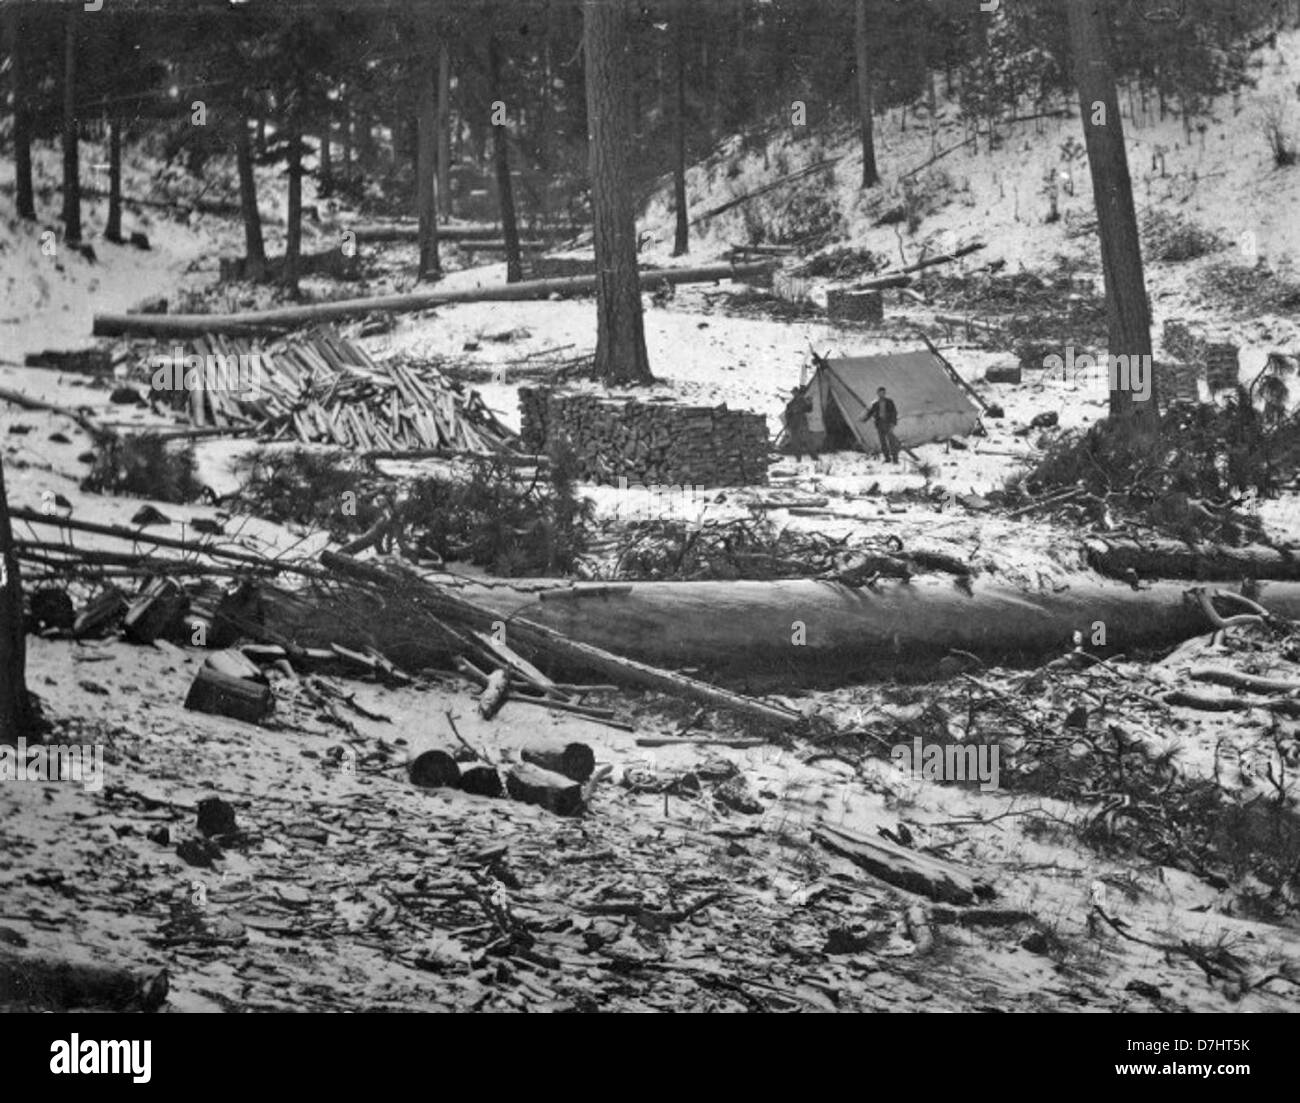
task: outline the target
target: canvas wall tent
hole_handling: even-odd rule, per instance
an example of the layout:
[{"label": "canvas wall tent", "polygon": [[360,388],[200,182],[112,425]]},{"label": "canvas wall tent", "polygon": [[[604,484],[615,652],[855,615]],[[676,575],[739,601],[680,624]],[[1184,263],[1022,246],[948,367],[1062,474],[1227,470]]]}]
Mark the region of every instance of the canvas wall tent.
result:
[{"label": "canvas wall tent", "polygon": [[[904,447],[970,433],[979,423],[979,410],[949,373],[949,369],[933,352],[923,350],[899,354],[824,360],[803,390],[811,401],[804,451],[815,452],[857,449],[875,453],[881,450],[873,423],[861,421],[882,385],[897,406],[899,419],[895,434]],[[786,432],[786,445],[792,445]]]}]

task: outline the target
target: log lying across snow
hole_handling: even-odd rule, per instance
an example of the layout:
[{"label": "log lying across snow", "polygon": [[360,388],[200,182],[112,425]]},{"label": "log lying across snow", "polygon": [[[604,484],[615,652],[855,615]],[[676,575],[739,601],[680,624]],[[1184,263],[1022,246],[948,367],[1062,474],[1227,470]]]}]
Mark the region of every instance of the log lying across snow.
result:
[{"label": "log lying across snow", "polygon": [[[977,581],[919,578],[857,589],[838,583],[812,580],[764,581],[660,582],[564,587],[547,580],[444,588],[505,620],[512,645],[523,641],[515,631],[518,617],[576,643],[657,667],[706,671],[730,684],[808,686],[941,658],[952,648],[990,658],[1045,657],[1069,650],[1078,631],[1091,650],[1106,652],[1171,644],[1212,630],[1204,613],[1182,583],[1158,583],[1140,588],[1081,577],[1061,591],[1029,592]],[[264,627],[303,646],[371,646],[408,665],[437,660],[447,653],[436,637],[411,622],[407,603],[394,596],[377,615],[374,597],[349,601],[304,591],[293,594],[263,586]],[[1300,582],[1260,583],[1255,600],[1278,616],[1300,619]],[[1104,624],[1104,647],[1095,643]]]},{"label": "log lying across snow", "polygon": [[[732,692],[628,658],[614,652],[573,639],[524,617],[510,616],[506,630],[511,647],[576,668],[596,671],[621,684],[632,685],[681,696],[712,707],[730,710],[758,724],[780,728],[798,723],[802,717],[792,710]],[[427,635],[443,634],[440,621],[447,620],[458,626],[491,632],[502,624],[494,611],[408,572],[399,572],[328,551],[321,554],[321,562],[328,568],[377,588],[381,594],[396,596],[428,622]]]},{"label": "log lying across snow", "polygon": [[[451,303],[466,302],[544,299],[554,294],[584,294],[596,290],[596,276],[575,277],[528,281],[451,291],[430,290],[234,314],[147,315],[143,314],[95,314],[92,334],[105,337],[133,335],[160,337],[191,337],[206,334],[267,334],[379,312],[401,313],[421,310]],[[757,262],[749,264],[642,270],[639,277],[644,288],[658,288],[662,283],[679,284],[760,277],[771,270],[774,262]]]},{"label": "log lying across snow", "polygon": [[1241,580],[1245,578],[1300,581],[1300,556],[1288,549],[1256,544],[1240,547],[1211,544],[1192,546],[1180,541],[1161,538],[1151,538],[1140,540],[1107,538],[1090,541],[1087,554],[1089,564],[1100,573],[1117,578],[1127,578],[1131,570],[1140,578],[1211,580]]}]

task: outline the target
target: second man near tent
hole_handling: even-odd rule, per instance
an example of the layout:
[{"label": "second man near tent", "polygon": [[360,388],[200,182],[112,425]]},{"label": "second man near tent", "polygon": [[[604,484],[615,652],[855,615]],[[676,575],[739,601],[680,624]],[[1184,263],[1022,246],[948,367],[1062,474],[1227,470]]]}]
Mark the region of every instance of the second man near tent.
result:
[{"label": "second man near tent", "polygon": [[899,462],[900,444],[894,432],[898,419],[897,405],[886,395],[886,388],[880,387],[877,391],[877,399],[868,409],[862,421],[874,421],[883,454],[888,461],[895,464]]}]

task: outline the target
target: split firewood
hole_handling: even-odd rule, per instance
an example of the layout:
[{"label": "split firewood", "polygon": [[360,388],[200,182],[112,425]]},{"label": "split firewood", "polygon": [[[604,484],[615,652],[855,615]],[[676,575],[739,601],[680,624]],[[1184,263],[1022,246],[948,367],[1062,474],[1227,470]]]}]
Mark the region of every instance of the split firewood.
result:
[{"label": "split firewood", "polygon": [[189,605],[189,599],[178,583],[169,578],[156,578],[147,585],[142,595],[133,601],[124,618],[124,633],[128,639],[138,643],[148,643],[161,636],[167,635],[178,626]]},{"label": "split firewood", "polygon": [[109,586],[94,598],[76,618],[73,628],[73,635],[77,638],[83,638],[94,635],[106,629],[118,618],[126,613],[128,605],[125,595],[115,586]]},{"label": "split firewood", "polygon": [[491,719],[506,701],[509,691],[508,673],[504,670],[495,670],[488,678],[487,683],[478,700],[477,709],[480,716],[484,719]]}]

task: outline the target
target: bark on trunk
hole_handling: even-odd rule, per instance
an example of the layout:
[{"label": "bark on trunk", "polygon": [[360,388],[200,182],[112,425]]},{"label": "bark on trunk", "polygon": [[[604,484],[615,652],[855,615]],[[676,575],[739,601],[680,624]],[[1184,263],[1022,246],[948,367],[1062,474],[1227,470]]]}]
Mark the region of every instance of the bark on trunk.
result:
[{"label": "bark on trunk", "polygon": [[1105,538],[1089,543],[1088,562],[1099,573],[1119,579],[1139,578],[1237,581],[1244,578],[1300,581],[1300,559],[1286,550],[1260,545],[1237,547],[1210,544],[1194,548],[1178,541],[1158,538],[1137,540]]},{"label": "bark on trunk", "polygon": [[[989,659],[1021,659],[1036,663],[1071,650],[1078,631],[1089,651],[1107,653],[1172,644],[1214,629],[1182,583],[1155,583],[1138,590],[1122,583],[1100,582],[1083,575],[1062,592],[1035,592],[974,582],[969,591],[954,581],[927,577],[860,588],[816,580],[633,583],[625,590],[584,594],[582,587],[538,590],[539,580],[514,580],[520,586],[462,587],[455,592],[508,623],[512,648],[529,644],[514,628],[517,617],[525,617],[530,625],[558,632],[573,642],[661,668],[695,668],[729,685],[806,687],[876,676],[915,676],[958,648]],[[348,621],[345,609],[366,607],[363,599],[340,602],[336,594],[303,592],[301,601],[263,603],[266,630],[309,648],[339,644],[359,650],[369,645],[408,666],[445,660],[443,645],[429,632],[413,634],[406,603],[393,602],[393,613],[364,625]],[[1261,582],[1253,599],[1279,617],[1300,616],[1300,583]]]},{"label": "bark on trunk", "polygon": [[[494,160],[499,199],[503,236],[506,246],[507,283],[517,283],[523,279],[523,272],[510,169],[507,123],[503,122],[493,127]],[[495,102],[501,99],[501,52],[498,38],[494,33],[489,40],[490,99]]]},{"label": "bark on trunk", "polygon": [[10,46],[14,100],[14,114],[13,131],[15,150],[15,169],[17,214],[21,218],[34,221],[35,215],[32,181],[30,104],[32,94],[27,57],[27,47],[20,11],[17,5],[10,5],[6,12],[6,31]]},{"label": "bark on trunk", "polygon": [[78,122],[76,114],[76,76],[77,66],[76,13],[70,13],[65,17],[64,34],[63,106],[62,131],[63,175],[63,219],[65,226],[65,240],[70,244],[79,244],[81,240],[81,216],[79,164]]},{"label": "bark on trunk", "polygon": [[288,222],[286,236],[286,247],[283,282],[290,291],[297,295],[301,252],[302,182],[302,142],[300,129],[296,120],[290,123],[291,131],[289,136],[288,163],[289,186],[288,191]]},{"label": "bark on trunk", "polygon": [[246,273],[251,280],[259,281],[265,277],[266,259],[253,165],[252,144],[247,121],[241,118],[237,124],[237,170],[239,179],[241,212],[244,229],[246,260]]},{"label": "bark on trunk", "polygon": [[[1106,0],[1068,0],[1068,23],[1088,158],[1096,206],[1108,308],[1109,332],[1108,353],[1130,357],[1128,363],[1151,363],[1150,312],[1143,272],[1139,236],[1117,93],[1106,44]],[[1117,423],[1146,436],[1158,430],[1158,397],[1153,377],[1149,399],[1137,400],[1132,389],[1111,389],[1108,410]]]},{"label": "bark on trunk", "polygon": [[626,87],[633,60],[628,32],[628,0],[584,0],[584,46],[594,243],[597,272],[598,336],[595,363],[597,375],[612,384],[647,384],[653,382],[646,349],[637,262],[635,219],[628,177],[626,137],[632,127]]},{"label": "bark on trunk", "polygon": [[33,712],[25,681],[25,635],[20,568],[15,552],[4,482],[3,467],[0,463],[0,742],[12,743],[33,731]]},{"label": "bark on trunk", "polygon": [[105,236],[108,241],[119,244],[122,240],[121,227],[122,201],[121,181],[122,121],[114,119],[110,125],[109,172],[109,212]]},{"label": "bark on trunk", "polygon": [[867,19],[867,0],[856,0],[855,36],[857,81],[863,160],[862,188],[875,187],[879,182],[874,146],[873,123],[873,102],[868,62]]},{"label": "bark on trunk", "polygon": [[435,150],[437,142],[437,75],[436,60],[430,44],[422,53],[420,61],[421,71],[418,83],[418,114],[417,199],[419,226],[418,235],[419,253],[417,281],[436,280],[442,275],[439,254]]},{"label": "bark on trunk", "polygon": [[332,194],[334,185],[333,174],[333,165],[331,151],[331,127],[328,121],[322,125],[318,138],[319,145],[318,160],[318,195],[325,196]]},{"label": "bark on trunk", "polygon": [[438,178],[437,197],[439,212],[444,219],[451,218],[452,212],[450,186],[451,150],[450,131],[451,126],[450,97],[451,66],[449,46],[445,38],[440,45],[438,66],[437,131],[437,168]]},{"label": "bark on trunk", "polygon": [[685,171],[686,167],[685,112],[686,101],[685,82],[685,5],[679,5],[674,33],[674,75],[675,83],[674,106],[675,144],[674,175],[675,231],[673,256],[685,255],[689,250],[689,220],[687,206]]}]

